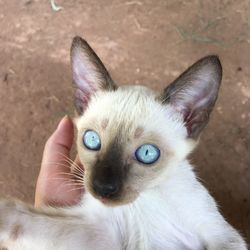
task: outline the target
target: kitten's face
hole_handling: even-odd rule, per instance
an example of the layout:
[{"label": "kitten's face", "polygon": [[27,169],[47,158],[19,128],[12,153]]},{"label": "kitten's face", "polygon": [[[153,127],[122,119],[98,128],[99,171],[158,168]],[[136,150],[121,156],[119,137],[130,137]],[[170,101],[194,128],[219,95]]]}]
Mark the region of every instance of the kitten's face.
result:
[{"label": "kitten's face", "polygon": [[73,39],[71,50],[71,56],[73,79],[76,87],[75,96],[75,106],[79,116],[76,120],[76,125],[78,129],[77,143],[79,157],[85,169],[85,187],[93,196],[110,206],[115,205],[125,204],[133,201],[144,191],[169,180],[168,174],[171,169],[179,166],[179,164],[192,150],[202,130],[206,125],[209,119],[209,115],[216,101],[222,75],[222,71],[219,59],[215,56],[208,56],[196,62],[161,92],[157,93],[145,87],[137,86],[117,87],[114,83],[105,67],[90,46],[80,36]]},{"label": "kitten's face", "polygon": [[[83,116],[79,117],[76,122],[78,130],[77,143],[79,156],[85,168],[85,185],[92,195],[101,200],[108,205],[122,204],[134,201],[141,192],[153,186],[158,185],[163,180],[167,178],[167,169],[184,159],[192,148],[192,140],[186,139],[187,135],[186,129],[181,120],[181,116],[170,107],[166,108],[160,102],[156,100],[157,96],[154,92],[144,87],[127,86],[118,88],[116,91],[100,91],[91,101]],[[155,145],[159,150],[159,158],[154,162],[147,164],[139,161],[136,156],[135,152],[140,146],[146,144]],[[87,148],[84,144],[84,135],[87,130],[92,130],[96,132],[100,138],[101,146],[98,150],[92,150]],[[96,187],[96,183],[114,185],[116,191],[105,194]]]}]

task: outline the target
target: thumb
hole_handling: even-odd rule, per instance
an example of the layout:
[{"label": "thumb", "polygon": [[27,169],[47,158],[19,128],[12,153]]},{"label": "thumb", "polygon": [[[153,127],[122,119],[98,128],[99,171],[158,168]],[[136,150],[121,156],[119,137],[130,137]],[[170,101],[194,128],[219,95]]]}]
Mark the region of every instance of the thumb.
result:
[{"label": "thumb", "polygon": [[[70,172],[68,165],[64,163],[66,163],[66,159],[69,158],[70,151],[72,146],[73,142],[74,135],[73,124],[71,120],[68,116],[65,116],[60,122],[56,130],[55,131],[50,137],[46,143],[43,155],[42,166],[43,168],[40,170],[46,170],[48,167],[52,169],[50,169],[50,173],[61,171],[62,172]],[[52,166],[54,167],[48,166],[43,166],[43,163],[52,163],[54,162],[58,164],[54,165]]]},{"label": "thumb", "polygon": [[40,173],[38,178],[36,190],[35,201],[35,205],[39,206],[43,204],[60,206],[67,205],[72,205],[76,203],[80,200],[81,194],[81,189],[74,189],[74,184],[70,176],[70,169],[71,161],[69,158],[70,150],[72,146],[74,135],[73,123],[70,118],[66,116],[60,122],[57,128],[48,140],[45,146]]}]

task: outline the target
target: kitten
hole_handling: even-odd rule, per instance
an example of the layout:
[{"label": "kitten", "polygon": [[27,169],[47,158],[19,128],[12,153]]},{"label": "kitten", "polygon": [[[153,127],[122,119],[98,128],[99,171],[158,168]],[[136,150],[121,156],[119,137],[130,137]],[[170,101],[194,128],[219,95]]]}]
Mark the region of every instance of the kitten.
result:
[{"label": "kitten", "polygon": [[196,145],[202,130],[208,122],[210,113],[216,101],[222,75],[221,65],[217,56],[205,57],[194,64],[165,89],[159,93],[142,86],[127,86],[117,87],[102,63],[84,39],[77,37],[73,40],[71,52],[73,79],[76,87],[75,96],[75,105],[79,116],[74,120],[78,131],[77,144],[79,157],[85,168],[84,182],[86,191],[79,205],[71,208],[51,208],[35,209],[19,202],[7,201],[0,201],[0,244],[10,249],[43,250],[118,250],[122,249],[131,250],[247,250],[246,245],[240,234],[227,223],[219,212],[215,202],[208,192],[197,179],[187,158]]}]

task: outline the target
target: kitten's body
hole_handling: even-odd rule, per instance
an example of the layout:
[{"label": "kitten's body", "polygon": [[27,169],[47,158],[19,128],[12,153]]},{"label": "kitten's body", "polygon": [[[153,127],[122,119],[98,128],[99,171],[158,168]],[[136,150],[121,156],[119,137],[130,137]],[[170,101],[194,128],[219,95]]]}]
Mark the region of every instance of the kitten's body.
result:
[{"label": "kitten's body", "polygon": [[239,234],[228,224],[224,220],[217,210],[215,203],[203,186],[197,181],[191,167],[188,162],[184,162],[174,169],[170,175],[171,181],[165,184],[160,185],[142,194],[137,200],[130,204],[117,207],[107,207],[87,192],[80,206],[68,209],[46,209],[37,213],[29,212],[22,213],[20,209],[13,208],[8,210],[11,215],[17,217],[10,229],[19,222],[22,226],[15,241],[10,231],[10,238],[5,242],[12,250],[69,250],[73,249],[117,250],[154,250],[206,250],[239,250],[247,249]]},{"label": "kitten's body", "polygon": [[[12,250],[73,250],[181,250],[247,250],[246,246],[241,236],[224,219],[220,214],[213,199],[206,190],[198,181],[186,157],[195,147],[199,133],[207,123],[209,114],[216,99],[221,77],[221,71],[218,59],[214,57],[205,58],[194,65],[161,94],[140,86],[131,86],[116,88],[102,64],[85,42],[78,38],[73,42],[72,53],[74,80],[77,85],[76,108],[81,115],[75,120],[78,131],[77,143],[79,156],[85,168],[85,193],[82,200],[78,206],[66,209],[45,208],[41,210],[35,210],[17,202],[0,202],[0,243]],[[144,143],[156,144],[160,151],[160,158],[151,165],[145,165],[137,161],[134,154],[135,149]],[[95,151],[86,149],[83,145],[82,135],[89,129],[96,131],[101,139],[101,149]],[[102,189],[107,184],[117,185],[114,192],[107,194]],[[100,188],[96,190],[96,180]],[[204,85],[198,83],[202,79]]]}]

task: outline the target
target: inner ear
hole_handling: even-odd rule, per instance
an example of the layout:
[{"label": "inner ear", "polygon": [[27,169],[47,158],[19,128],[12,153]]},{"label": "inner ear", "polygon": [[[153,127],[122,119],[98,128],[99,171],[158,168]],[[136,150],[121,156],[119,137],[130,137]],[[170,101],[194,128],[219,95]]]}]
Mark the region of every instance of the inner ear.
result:
[{"label": "inner ear", "polygon": [[161,103],[172,105],[176,110],[182,114],[185,125],[187,129],[188,137],[196,139],[209,120],[209,115],[213,108],[217,98],[222,76],[222,69],[220,61],[217,56],[208,56],[201,59],[191,66],[172,83],[166,88],[164,90],[160,97]]},{"label": "inner ear", "polygon": [[104,65],[94,51],[85,40],[80,37],[74,37],[71,48],[71,60],[73,79],[76,88],[75,95],[75,106],[78,114],[82,114],[86,108],[91,97],[99,90],[115,90],[116,87]]}]

